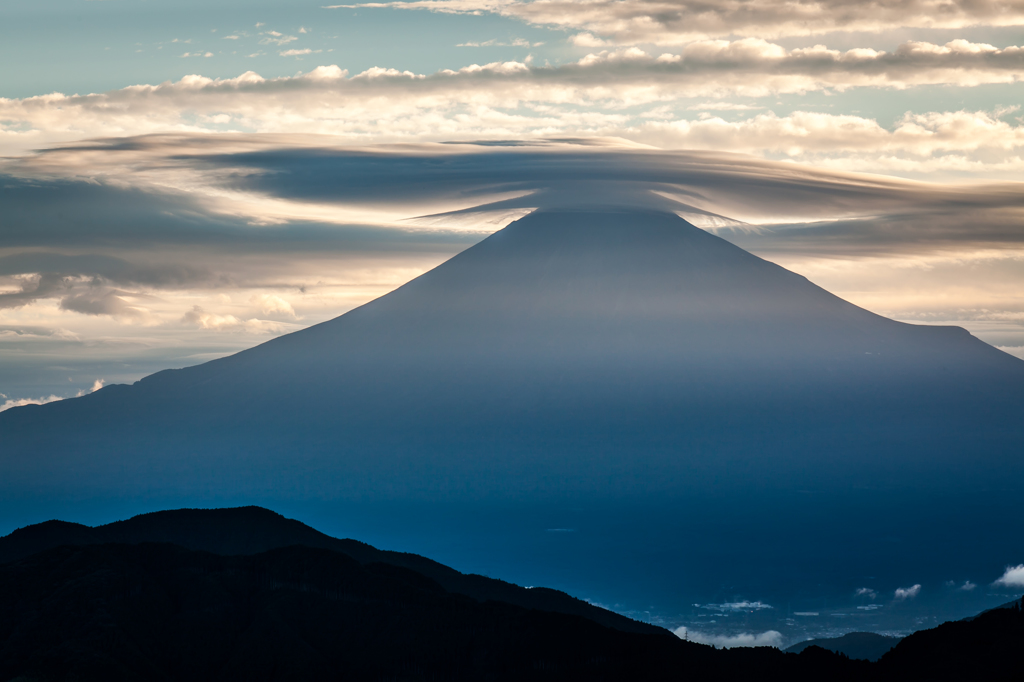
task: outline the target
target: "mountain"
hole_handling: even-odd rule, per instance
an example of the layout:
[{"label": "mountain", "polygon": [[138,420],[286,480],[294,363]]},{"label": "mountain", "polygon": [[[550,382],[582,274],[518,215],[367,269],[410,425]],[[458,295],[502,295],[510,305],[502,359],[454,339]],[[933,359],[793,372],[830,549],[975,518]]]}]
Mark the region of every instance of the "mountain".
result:
[{"label": "mountain", "polygon": [[959,328],[901,324],[860,308],[667,212],[587,208],[535,211],[384,297],[329,321],[203,365],[156,373],[130,386],[111,385],[85,397],[0,412],[0,517],[9,528],[45,518],[117,518],[151,508],[261,504],[330,520],[353,536],[386,538],[388,545],[441,551],[447,563],[496,565],[512,579],[549,584],[641,609],[670,598],[685,606],[698,599],[811,599],[807,585],[851,593],[860,575],[893,582],[973,574],[1016,561],[1009,546],[1023,461],[1024,362],[985,344]]},{"label": "mountain", "polygon": [[0,539],[0,563],[16,561],[56,547],[116,543],[121,544],[168,543],[192,550],[227,556],[258,554],[287,547],[298,546],[326,549],[342,553],[364,565],[384,564],[410,570],[427,577],[448,592],[469,596],[479,601],[498,601],[529,609],[576,615],[617,630],[668,635],[666,630],[597,607],[558,591],[544,588],[525,588],[499,580],[477,575],[466,575],[435,561],[413,554],[379,550],[357,540],[332,538],[304,524],[259,507],[230,509],[188,509],[154,512],[94,528],[74,523],[50,521],[19,529]]},{"label": "mountain", "polygon": [[784,649],[788,653],[800,653],[809,647],[816,646],[829,651],[842,654],[852,659],[876,661],[895,646],[900,641],[901,637],[886,636],[868,632],[851,632],[836,638],[809,639]]}]

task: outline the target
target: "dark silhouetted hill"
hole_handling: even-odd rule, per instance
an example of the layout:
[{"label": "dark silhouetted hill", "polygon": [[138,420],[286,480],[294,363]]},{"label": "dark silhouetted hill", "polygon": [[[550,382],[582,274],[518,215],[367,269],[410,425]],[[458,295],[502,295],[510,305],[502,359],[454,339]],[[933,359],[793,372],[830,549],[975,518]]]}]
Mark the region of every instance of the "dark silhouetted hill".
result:
[{"label": "dark silhouetted hill", "polygon": [[853,632],[834,638],[811,639],[794,645],[784,651],[791,653],[800,653],[812,645],[837,653],[841,653],[852,659],[875,661],[879,659],[899,642],[901,637],[885,636],[868,632]]},{"label": "dark silhouetted hill", "polygon": [[946,623],[932,629],[916,632],[900,641],[891,651],[883,656],[878,665],[885,674],[894,679],[959,680],[1024,680],[1024,613],[1021,599],[1005,606],[984,612],[972,618]]},{"label": "dark silhouetted hill", "polygon": [[447,591],[467,595],[479,601],[500,601],[526,608],[577,615],[618,630],[666,634],[666,630],[597,607],[559,591],[545,588],[528,589],[503,581],[478,575],[467,575],[427,558],[414,554],[380,550],[356,540],[330,537],[300,522],[258,506],[226,509],[190,509],[159,511],[96,527],[58,521],[50,521],[22,528],[0,539],[0,563],[24,558],[41,551],[63,545],[166,543],[221,555],[250,555],[295,545],[327,549],[344,553],[362,564],[381,563],[413,570],[435,581]]},{"label": "dark silhouetted hill", "polygon": [[318,548],[292,546],[247,556],[222,556],[162,543],[63,546],[0,565],[0,679],[121,681],[138,680],[603,680],[681,679],[744,680],[775,670],[787,679],[855,679],[859,665],[819,649],[797,656],[770,649],[719,651],[665,634],[626,633],[577,616],[526,609],[499,602],[483,602],[448,592],[426,576],[391,564],[362,563],[342,553]]},{"label": "dark silhouetted hill", "polygon": [[[96,528],[53,521],[22,529],[0,540],[0,680],[72,681],[169,680],[622,680],[685,679],[730,680],[771,679],[802,680],[1018,680],[1024,625],[1021,601],[905,637],[876,663],[851,659],[864,654],[853,646],[884,639],[861,632],[824,643],[844,642],[842,654],[808,642],[799,654],[768,648],[722,650],[681,640],[665,630],[636,623],[601,610],[561,613],[556,609],[577,600],[552,590],[541,593],[540,609],[487,597],[486,590],[516,598],[535,592],[478,576],[466,576],[420,556],[381,551],[352,540],[337,540],[262,508],[157,512]],[[591,619],[595,612],[635,631],[607,627]],[[458,577],[475,579],[464,592],[447,588],[443,581],[459,586]],[[192,544],[193,549],[170,543],[175,540]],[[283,545],[296,538],[309,544]]]}]

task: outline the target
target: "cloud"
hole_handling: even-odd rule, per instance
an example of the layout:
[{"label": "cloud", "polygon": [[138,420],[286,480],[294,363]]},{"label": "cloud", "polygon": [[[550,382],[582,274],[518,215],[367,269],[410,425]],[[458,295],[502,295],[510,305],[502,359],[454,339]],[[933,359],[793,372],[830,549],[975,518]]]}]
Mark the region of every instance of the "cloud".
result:
[{"label": "cloud", "polygon": [[970,592],[976,589],[977,585],[969,580],[964,581],[964,583],[958,586],[958,584],[954,581],[950,580],[945,583],[945,587],[963,592]]},{"label": "cloud", "polygon": [[28,405],[40,405],[63,400],[63,397],[54,395],[37,398],[8,399],[2,404],[0,404],[0,412],[16,407]]},{"label": "cloud", "polygon": [[[34,326],[22,326],[18,327],[0,327],[0,339],[18,337],[29,339],[54,339],[66,341],[79,341],[81,340],[79,335],[69,330],[61,328],[54,328]],[[0,397],[6,398],[1,393]]]},{"label": "cloud", "polygon": [[[108,255],[93,254],[73,255],[43,250],[0,255],[0,287],[5,280],[20,287],[20,291],[0,293],[0,308],[18,308],[42,299],[60,298],[59,309],[91,315],[107,315],[143,318],[146,311],[136,304],[145,296],[119,289],[116,284],[174,287],[188,281],[195,282],[210,281],[209,271],[165,263],[134,264],[124,259]],[[10,227],[13,231],[22,223],[21,207],[14,201],[7,205],[9,209]],[[5,243],[4,235],[0,233],[0,245]],[[65,248],[71,244],[64,242]]]},{"label": "cloud", "polygon": [[774,607],[760,601],[753,601],[743,600],[743,601],[715,604],[708,604],[700,606],[701,608],[718,611],[756,611],[768,609],[773,609]]},{"label": "cloud", "polygon": [[[869,117],[797,111],[781,117],[769,111],[737,121],[704,114],[692,119],[693,98],[767,95],[860,87],[904,88],[919,85],[1017,82],[1024,73],[1024,50],[953,41],[944,46],[910,42],[890,53],[860,50],[788,49],[760,40],[694,42],[677,54],[652,55],[635,48],[591,54],[576,63],[554,67],[507,61],[426,74],[375,67],[354,75],[332,64],[296,76],[266,79],[251,71],[227,80],[191,75],[177,81],[85,95],[52,94],[18,99],[0,98],[0,152],[19,153],[64,141],[111,135],[217,131],[332,134],[354,143],[526,138],[545,136],[614,136],[665,148],[700,148],[780,155],[813,162],[834,160],[842,168],[903,173],[942,171],[1003,174],[1018,177],[1024,164],[1024,125],[1008,121],[1012,109],[908,113],[888,127]],[[702,102],[697,111],[763,109],[763,104],[729,103],[713,105]],[[303,56],[316,50],[281,50],[282,56]]]},{"label": "cloud", "polygon": [[772,630],[759,633],[741,633],[733,635],[711,634],[680,627],[673,631],[679,638],[703,644],[712,645],[722,648],[760,647],[769,647],[780,648],[783,642],[783,637],[780,632]]},{"label": "cloud", "polygon": [[608,42],[590,33],[585,32],[583,33],[575,34],[568,39],[570,43],[578,47],[587,47],[587,48],[608,46]]},{"label": "cloud", "polygon": [[543,43],[532,43],[526,39],[519,38],[508,41],[502,41],[498,39],[493,39],[481,42],[468,42],[457,44],[456,47],[494,47],[498,46],[505,47],[530,47],[543,45]]},{"label": "cloud", "polygon": [[760,0],[756,2],[729,2],[709,3],[698,0],[548,0],[541,2],[518,0],[415,0],[409,1],[331,5],[326,8],[389,8],[459,14],[492,13],[516,18],[534,25],[590,32],[621,43],[679,44],[705,38],[742,35],[766,38],[820,34],[835,31],[879,31],[898,28],[962,28],[972,26],[1018,26],[1024,24],[1024,4],[1017,0],[994,0],[979,3],[968,0],[918,0],[896,3],[879,0],[852,3],[845,0]]},{"label": "cloud", "polygon": [[285,35],[276,31],[270,31],[259,34],[264,37],[259,40],[260,44],[270,45],[271,44],[281,46],[285,45],[298,39],[296,36]]},{"label": "cloud", "polygon": [[855,594],[858,597],[866,597],[872,600],[877,599],[877,592],[869,588],[864,587],[856,589]]},{"label": "cloud", "polygon": [[68,289],[64,279],[58,275],[51,273],[45,273],[32,276],[17,278],[17,282],[20,286],[20,291],[0,293],[0,309],[9,308],[17,308],[28,304],[38,299],[59,295]]},{"label": "cloud", "polygon": [[[59,401],[64,399],[64,397],[52,394],[48,396],[38,398],[8,399],[6,395],[0,393],[0,398],[6,399],[4,403],[0,405],[0,412],[16,407],[28,405],[39,405]],[[88,390],[79,390],[74,397],[79,397],[97,391],[103,387],[105,383],[103,379],[98,379],[93,382],[92,387]]]},{"label": "cloud", "polygon": [[[27,178],[0,188],[8,230],[0,229],[0,247],[34,248],[34,253],[0,259],[0,275],[51,272],[102,277],[125,289],[142,282],[167,288],[180,281],[213,285],[221,248],[254,254],[285,248],[302,252],[380,248],[425,248],[433,238],[453,245],[451,234],[430,233],[440,227],[489,232],[532,209],[601,201],[674,210],[711,229],[724,229],[736,243],[760,253],[856,257],[1024,247],[1024,194],[1019,183],[958,184],[924,183],[832,171],[738,155],[696,151],[670,152],[632,148],[590,139],[492,145],[438,145],[357,147],[319,146],[338,142],[316,137],[168,135],[77,145],[37,154],[10,167]],[[53,254],[53,244],[82,247],[115,239],[142,250],[163,243],[166,253],[160,264],[139,254],[115,258],[107,245],[104,258]],[[218,251],[209,260],[170,258],[195,244]],[[51,179],[54,173],[75,174],[87,158],[89,175],[80,182]],[[35,281],[22,280],[11,301],[28,300]],[[70,209],[83,217],[71,226],[58,217]],[[351,225],[389,225],[383,232]],[[743,223],[763,225],[763,229],[736,228]],[[329,229],[326,220],[351,227]],[[256,231],[249,222],[265,225]]]},{"label": "cloud", "polygon": [[1018,589],[1024,588],[1024,564],[1014,566],[1008,566],[1003,575],[992,584],[998,587]]},{"label": "cloud", "polygon": [[260,294],[250,297],[250,303],[265,315],[281,315],[295,319],[297,316],[292,306],[289,302],[278,296],[265,294]]},{"label": "cloud", "polygon": [[294,327],[278,322],[253,318],[244,320],[230,314],[222,315],[208,312],[198,305],[194,307],[183,316],[182,321],[202,329],[215,331],[244,332],[252,334],[278,334],[294,330]]},{"label": "cloud", "polygon": [[921,584],[916,584],[907,588],[897,588],[894,593],[894,599],[897,601],[903,601],[915,598],[921,591]]},{"label": "cloud", "polygon": [[119,291],[104,289],[80,293],[62,298],[60,304],[60,309],[91,315],[123,315],[142,314],[141,309],[130,307]]}]

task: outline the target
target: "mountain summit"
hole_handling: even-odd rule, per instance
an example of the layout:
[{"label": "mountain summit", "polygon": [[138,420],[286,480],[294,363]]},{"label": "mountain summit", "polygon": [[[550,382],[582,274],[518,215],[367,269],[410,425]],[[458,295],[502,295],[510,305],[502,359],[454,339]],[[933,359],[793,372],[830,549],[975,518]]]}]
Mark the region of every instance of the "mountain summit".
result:
[{"label": "mountain summit", "polygon": [[[275,504],[279,500],[443,506],[458,520],[484,505],[502,504],[525,519],[541,505],[582,505],[606,511],[647,505],[636,521],[653,533],[642,541],[671,547],[677,535],[658,535],[666,510],[707,502],[701,533],[713,535],[739,511],[767,525],[780,504],[796,515],[793,494],[824,496],[837,522],[871,509],[882,515],[864,523],[912,522],[951,496],[978,495],[997,505],[1007,476],[1020,474],[1024,363],[955,328],[897,323],[850,304],[796,275],[691,225],[674,214],[639,210],[544,210],[528,215],[397,290],[338,318],[203,365],[158,373],[129,386],[109,386],[89,396],[0,413],[0,493],[11,505],[77,499],[93,503],[154,498],[183,505],[211,498]],[[804,530],[773,528],[781,547],[807,547]],[[621,528],[615,531],[625,544],[641,539]]]}]

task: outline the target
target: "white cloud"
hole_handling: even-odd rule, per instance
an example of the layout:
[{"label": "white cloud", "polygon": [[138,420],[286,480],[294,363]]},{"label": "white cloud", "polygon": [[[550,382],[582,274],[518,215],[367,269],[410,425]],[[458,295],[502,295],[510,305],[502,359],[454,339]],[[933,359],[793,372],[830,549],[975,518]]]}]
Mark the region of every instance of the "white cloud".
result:
[{"label": "white cloud", "polygon": [[903,601],[914,598],[921,592],[921,584],[916,584],[907,588],[897,588],[894,593],[894,599],[897,601]]},{"label": "white cloud", "polygon": [[686,110],[695,111],[753,111],[765,109],[767,107],[720,101],[718,102],[704,102],[688,106]]},{"label": "white cloud", "polygon": [[700,39],[736,35],[744,35],[768,38],[820,34],[835,31],[877,31],[900,28],[961,28],[971,26],[1016,26],[1024,24],[1024,3],[1019,0],[990,0],[983,2],[968,0],[912,0],[908,2],[828,0],[759,0],[755,2],[708,2],[701,0],[547,0],[536,2],[521,0],[415,0],[409,1],[331,5],[326,8],[396,8],[460,14],[493,13],[517,18],[532,24],[593,33],[621,43],[679,44]]},{"label": "white cloud", "polygon": [[703,644],[713,645],[722,648],[761,647],[771,647],[780,648],[784,639],[781,633],[773,630],[757,633],[741,633],[733,635],[710,634],[681,627],[673,631],[679,638]]},{"label": "white cloud", "polygon": [[259,40],[260,44],[271,44],[281,46],[285,45],[298,39],[296,36],[285,35],[276,31],[269,31],[261,34],[264,37]]},{"label": "white cloud", "polygon": [[743,601],[723,603],[717,603],[701,605],[695,605],[703,609],[722,612],[731,612],[756,611],[770,609],[775,607],[760,601],[753,601],[743,600]]},{"label": "white cloud", "polygon": [[35,399],[31,398],[17,399],[8,399],[2,404],[0,404],[0,412],[16,407],[35,404],[45,404],[58,401],[63,400],[63,397],[55,395],[51,395],[46,397],[42,397]]},{"label": "white cloud", "polygon": [[[769,112],[747,119],[728,121],[719,117],[707,117],[701,120],[651,121],[631,128],[622,136],[663,148],[717,149],[751,153],[771,152],[828,166],[822,154],[842,158],[834,167],[856,170],[924,171],[942,169],[982,170],[988,164],[1004,164],[1011,174],[1024,169],[1024,125],[1013,125],[1000,119],[999,112],[972,111],[909,113],[899,119],[892,128],[886,128],[873,119],[857,116],[798,111],[783,117]],[[851,156],[857,157],[855,164],[846,160]]]},{"label": "white cloud", "polygon": [[1019,589],[1024,587],[1024,564],[1014,566],[1008,566],[1003,575],[992,584],[999,587]]},{"label": "white cloud", "polygon": [[591,33],[584,32],[584,33],[575,34],[569,38],[569,42],[574,45],[580,47],[586,47],[590,48],[607,46],[609,42],[597,37]]},{"label": "white cloud", "polygon": [[182,317],[182,322],[193,325],[201,329],[217,331],[242,332],[254,334],[279,334],[291,330],[288,326],[278,322],[253,318],[244,320],[230,314],[224,315],[207,312],[201,307],[196,305]]},{"label": "white cloud", "polygon": [[490,47],[494,46],[509,47],[531,47],[543,45],[543,43],[532,43],[526,39],[519,38],[509,41],[501,41],[497,39],[493,39],[481,42],[468,42],[457,44],[456,47]]},{"label": "white cloud", "polygon": [[[57,93],[20,99],[0,99],[0,153],[12,153],[84,137],[220,130],[229,122],[232,130],[250,132],[313,132],[347,136],[351,140],[399,141],[554,136],[615,136],[659,147],[766,153],[848,169],[895,173],[956,172],[1018,174],[1024,169],[1024,125],[1006,121],[1009,110],[908,113],[888,128],[868,117],[797,111],[783,117],[770,112],[737,121],[709,114],[711,110],[740,111],[753,105],[726,103],[678,104],[679,98],[741,92],[783,91],[877,83],[902,86],[929,81],[1016,78],[1024,67],[1024,49],[996,49],[968,42],[923,48],[920,42],[892,53],[818,50],[785,50],[774,44],[750,40],[697,42],[676,55],[654,57],[636,48],[589,55],[577,63],[559,67],[538,67],[514,61],[469,66],[428,75],[375,67],[353,75],[335,65],[317,67],[307,74],[268,80],[251,71],[227,80],[193,75],[158,85],[139,85],[104,93],[70,96]],[[314,50],[282,50],[283,56],[301,56]],[[705,112],[695,121],[684,115],[689,109]]]},{"label": "white cloud", "polygon": [[314,53],[312,49],[307,48],[305,49],[293,49],[282,51],[279,53],[282,57],[299,56],[311,54]]},{"label": "white cloud", "polygon": [[258,294],[250,297],[250,303],[264,315],[283,315],[294,319],[297,317],[292,305],[284,299],[276,295],[264,294]]},{"label": "white cloud", "polygon": [[859,597],[866,597],[873,600],[877,598],[877,592],[869,588],[863,587],[859,588],[855,591],[855,595]]},{"label": "white cloud", "polygon": [[[38,404],[39,405],[59,401],[64,399],[64,397],[51,394],[51,395],[39,398],[7,399],[6,395],[0,393],[0,399],[6,399],[4,403],[0,405],[0,412],[16,407]],[[91,388],[87,390],[83,389],[78,391],[75,397],[79,397],[97,391],[102,388],[105,382],[101,379],[96,379]]]}]

